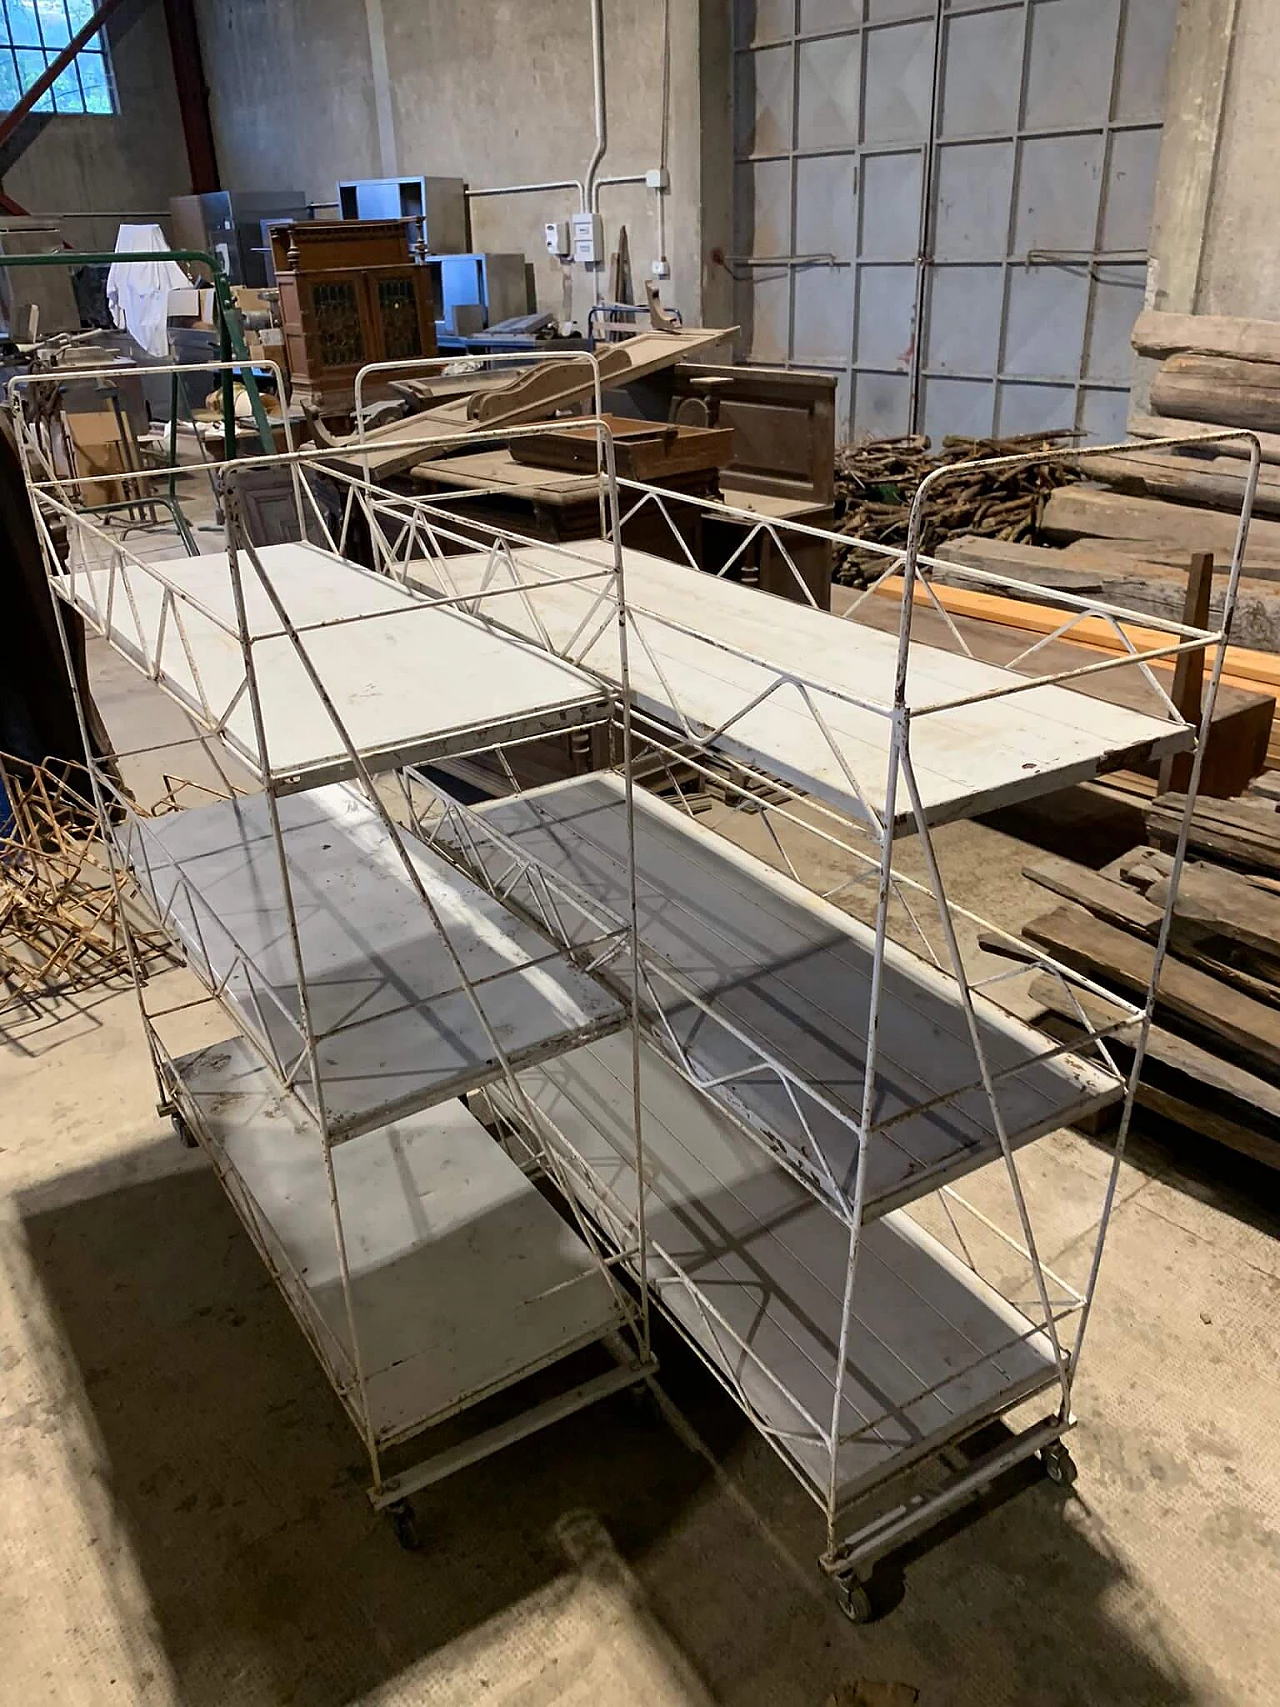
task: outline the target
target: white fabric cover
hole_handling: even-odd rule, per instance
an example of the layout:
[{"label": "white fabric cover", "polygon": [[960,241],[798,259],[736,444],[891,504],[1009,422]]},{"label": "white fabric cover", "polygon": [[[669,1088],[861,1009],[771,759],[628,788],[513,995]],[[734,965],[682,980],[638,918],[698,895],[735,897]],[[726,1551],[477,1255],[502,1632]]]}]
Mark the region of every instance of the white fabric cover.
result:
[{"label": "white fabric cover", "polygon": [[[114,263],[109,270],[106,290],[108,306],[116,326],[126,329],[138,344],[152,357],[163,358],[169,353],[168,326],[168,300],[170,291],[188,286],[190,281],[174,261],[158,259],[153,262]],[[115,246],[116,252],[154,252],[161,255],[170,247],[158,224],[122,224],[118,231]]]}]

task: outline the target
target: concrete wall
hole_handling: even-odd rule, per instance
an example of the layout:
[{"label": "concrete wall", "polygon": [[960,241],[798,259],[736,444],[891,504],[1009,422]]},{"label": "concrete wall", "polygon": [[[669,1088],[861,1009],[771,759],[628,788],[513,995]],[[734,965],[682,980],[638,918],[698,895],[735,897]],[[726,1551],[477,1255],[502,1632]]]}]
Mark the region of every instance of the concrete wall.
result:
[{"label": "concrete wall", "polygon": [[[133,0],[117,11],[107,27],[119,98],[119,115],[34,115],[24,123],[1,164],[5,191],[32,213],[74,210],[165,210],[170,197],[191,187],[162,5],[156,0]],[[82,248],[113,248],[118,220],[109,218],[68,221],[63,229],[69,241]]]},{"label": "concrete wall", "polygon": [[[198,13],[223,183],[244,188],[301,187],[316,201],[332,200],[338,178],[397,172],[463,176],[473,188],[585,177],[594,142],[589,0],[278,0],[199,0]],[[663,294],[697,321],[702,297],[704,142],[701,87],[704,52],[723,52],[713,16],[725,8],[712,0],[628,0],[604,0],[608,139],[602,176],[641,172],[662,162],[664,128],[663,17],[669,15],[671,48],[666,133],[671,192],[666,199],[666,251],[673,275]],[[561,313],[565,272],[542,248],[542,223],[578,210],[576,190],[472,201],[472,235],[475,248],[522,250],[535,266],[538,306]],[[621,222],[627,226],[636,293],[660,249],[656,197],[642,186],[606,187],[600,193],[609,249]],[[595,291],[581,268],[570,273],[573,311],[583,319]],[[714,73],[727,89],[727,59]]]}]

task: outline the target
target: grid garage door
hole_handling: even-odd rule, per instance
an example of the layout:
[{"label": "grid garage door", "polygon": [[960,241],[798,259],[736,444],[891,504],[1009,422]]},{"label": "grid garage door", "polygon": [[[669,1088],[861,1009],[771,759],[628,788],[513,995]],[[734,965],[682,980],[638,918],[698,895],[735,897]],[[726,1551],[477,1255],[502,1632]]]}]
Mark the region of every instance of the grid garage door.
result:
[{"label": "grid garage door", "polygon": [[730,259],[747,361],[839,372],[838,434],[1013,434],[1074,425],[1096,438],[1122,437],[1131,365],[1128,334],[1141,306],[1168,57],[1179,0],[736,0],[734,53],[735,253]]}]

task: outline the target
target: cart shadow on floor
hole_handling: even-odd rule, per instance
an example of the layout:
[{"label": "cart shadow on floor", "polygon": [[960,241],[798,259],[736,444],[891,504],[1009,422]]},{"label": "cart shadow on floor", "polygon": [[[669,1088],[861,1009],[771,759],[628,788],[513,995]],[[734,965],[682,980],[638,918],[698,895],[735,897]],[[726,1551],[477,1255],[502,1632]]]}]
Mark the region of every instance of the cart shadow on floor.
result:
[{"label": "cart shadow on floor", "polygon": [[[178,1700],[193,1707],[353,1703],[544,1590],[566,1569],[552,1536],[568,1511],[594,1512],[643,1587],[653,1618],[722,1703],[814,1707],[846,1676],[902,1677],[922,1688],[921,1701],[1027,1707],[1110,1702],[1164,1707],[1196,1698],[1170,1658],[1140,1651],[1104,1610],[1125,1572],[1064,1514],[1062,1496],[1045,1485],[1002,1503],[999,1491],[952,1522],[946,1546],[919,1547],[908,1564],[909,1596],[891,1618],[856,1631],[843,1620],[813,1565],[822,1533],[811,1504],[694,1357],[665,1330],[659,1342],[664,1388],[684,1421],[683,1439],[653,1408],[619,1395],[421,1495],[425,1551],[406,1555],[363,1496],[368,1474],[356,1437],[209,1169],[174,1148],[171,1168],[159,1140],[102,1165],[60,1175],[17,1198],[26,1252],[64,1356],[65,1410],[80,1407],[97,1462],[83,1489],[90,1527],[121,1531],[145,1587]],[[121,1602],[120,1627],[137,1627],[136,1606]]]}]

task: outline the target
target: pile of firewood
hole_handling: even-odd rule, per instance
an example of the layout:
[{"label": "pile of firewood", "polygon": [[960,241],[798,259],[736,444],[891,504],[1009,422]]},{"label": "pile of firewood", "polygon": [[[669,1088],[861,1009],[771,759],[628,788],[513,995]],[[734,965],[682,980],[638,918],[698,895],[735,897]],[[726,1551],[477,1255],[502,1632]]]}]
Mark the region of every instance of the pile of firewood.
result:
[{"label": "pile of firewood", "polygon": [[[835,468],[836,530],[857,539],[890,546],[905,545],[911,501],[919,482],[937,466],[1064,447],[1078,435],[1066,431],[987,440],[946,437],[940,451],[931,452],[929,440],[921,435],[877,440],[838,448]],[[1044,498],[1056,487],[1082,478],[1065,460],[1001,469],[972,470],[940,482],[926,502],[920,548],[927,554],[946,539],[966,534],[1010,540],[1024,540],[1034,536]],[[852,542],[839,550],[835,579],[850,585],[862,585],[885,568],[885,557],[860,549]]]}]

